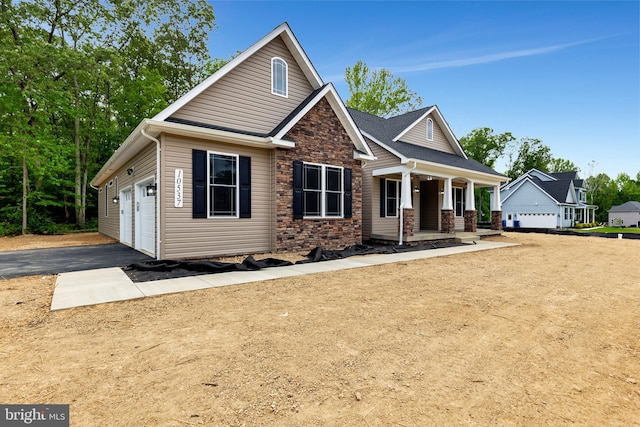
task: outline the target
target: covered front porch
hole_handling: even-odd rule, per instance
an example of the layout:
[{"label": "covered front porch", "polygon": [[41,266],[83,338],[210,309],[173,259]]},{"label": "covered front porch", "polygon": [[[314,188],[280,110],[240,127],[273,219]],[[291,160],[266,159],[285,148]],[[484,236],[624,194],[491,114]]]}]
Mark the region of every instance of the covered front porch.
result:
[{"label": "covered front porch", "polygon": [[[380,219],[375,218],[370,238],[377,241],[396,242],[400,244],[443,240],[478,239],[487,234],[499,234],[502,228],[501,215],[500,188],[502,176],[421,161],[410,160],[402,165],[372,171],[373,178],[379,181],[379,195]],[[477,230],[478,214],[475,190],[481,188],[491,188],[490,205],[486,207],[478,206],[480,210],[490,210],[491,230]]]},{"label": "covered front porch", "polygon": [[[502,230],[484,229],[478,229],[474,232],[458,231],[451,233],[446,233],[436,230],[422,230],[414,233],[410,236],[404,236],[403,240],[403,244],[412,245],[416,245],[430,242],[447,241],[454,241],[462,243],[471,243],[472,241],[479,240],[486,237],[500,235],[502,234]],[[387,243],[399,243],[399,235],[371,234],[370,239],[372,242]]]}]

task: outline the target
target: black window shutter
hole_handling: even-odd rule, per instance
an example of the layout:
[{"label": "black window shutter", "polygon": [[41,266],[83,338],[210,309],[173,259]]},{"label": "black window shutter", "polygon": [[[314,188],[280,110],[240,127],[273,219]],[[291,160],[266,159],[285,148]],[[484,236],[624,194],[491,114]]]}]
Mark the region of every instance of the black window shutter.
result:
[{"label": "black window shutter", "polygon": [[302,219],[304,215],[304,205],[303,201],[304,195],[303,182],[303,162],[299,161],[293,161],[293,215],[294,219]]},{"label": "black window shutter", "polygon": [[193,192],[192,197],[193,199],[192,218],[207,218],[207,207],[206,205],[207,197],[206,193],[207,189],[207,152],[202,150],[192,150],[192,174]]},{"label": "black window shutter", "polygon": [[251,157],[241,156],[239,158],[239,184],[240,192],[239,197],[240,201],[239,214],[240,218],[251,218]]},{"label": "black window shutter", "polygon": [[344,218],[352,218],[352,169],[348,168],[345,168],[343,173],[345,174],[343,178],[344,182]]},{"label": "black window shutter", "polygon": [[384,178],[380,178],[380,217],[386,217],[386,181]]}]

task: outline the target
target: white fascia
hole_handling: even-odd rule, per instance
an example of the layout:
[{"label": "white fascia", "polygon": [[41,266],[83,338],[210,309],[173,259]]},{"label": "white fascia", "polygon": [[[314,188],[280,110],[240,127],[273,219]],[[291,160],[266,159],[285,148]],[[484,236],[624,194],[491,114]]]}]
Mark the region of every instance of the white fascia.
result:
[{"label": "white fascia", "polygon": [[162,133],[189,137],[207,140],[213,140],[238,145],[269,149],[278,147],[291,148],[295,146],[293,142],[272,137],[264,137],[248,135],[227,131],[200,127],[178,123],[159,121],[152,119],[144,119],[126,139],[121,146],[117,149],[91,182],[91,185],[99,185],[120,168],[147,145],[149,138],[145,137],[144,133],[156,138]]},{"label": "white fascia", "polygon": [[314,89],[321,87],[324,83],[300,45],[288,24],[284,22],[258,41],[230,61],[213,74],[204,80],[181,97],[152,118],[159,121],[165,120],[176,112],[216,82],[229,73],[248,58],[261,49],[277,37],[282,36],[283,40],[300,66],[303,72]]},{"label": "white fascia", "polygon": [[282,139],[292,127],[302,119],[321,99],[326,98],[347,133],[358,150],[364,153],[356,156],[364,160],[374,160],[375,156],[361,134],[355,123],[346,109],[335,88],[332,83],[329,83],[302,109],[273,137],[276,139]]}]

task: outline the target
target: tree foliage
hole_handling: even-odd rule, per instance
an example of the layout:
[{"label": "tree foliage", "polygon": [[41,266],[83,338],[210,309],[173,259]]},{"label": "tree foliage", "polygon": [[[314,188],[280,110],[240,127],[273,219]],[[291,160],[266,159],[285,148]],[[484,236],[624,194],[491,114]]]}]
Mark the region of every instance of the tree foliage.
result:
[{"label": "tree foliage", "polygon": [[523,138],[518,141],[518,152],[516,158],[512,160],[511,164],[506,174],[509,178],[514,179],[534,168],[541,171],[546,172],[550,172],[550,165],[552,158],[550,147],[543,144],[541,140],[533,138]]},{"label": "tree foliage", "polygon": [[350,97],[345,103],[349,107],[381,117],[389,117],[418,109],[422,104],[422,99],[414,92],[409,89],[404,79],[395,77],[386,69],[372,70],[360,59],[353,67],[347,67],[345,71],[345,79],[349,87]]},{"label": "tree foliage", "polygon": [[459,141],[467,156],[494,169],[497,159],[504,155],[507,145],[516,139],[510,132],[495,135],[493,129],[486,127],[476,129],[472,131],[467,135],[459,139]]},{"label": "tree foliage", "polygon": [[559,158],[552,157],[552,158],[549,164],[549,172],[555,173],[566,172],[572,172],[574,171],[579,172],[580,170],[574,163],[567,159]]},{"label": "tree foliage", "polygon": [[87,191],[89,179],[138,123],[143,118],[152,116],[204,78],[210,59],[206,44],[215,19],[212,6],[204,0],[181,1],[177,0],[132,0],[125,2],[113,0],[25,0],[16,2],[0,0],[0,166],[0,211],[3,219],[0,232],[15,230],[20,217],[20,231],[41,231],[44,223],[54,221],[72,221],[82,227],[86,220],[86,210],[92,207],[95,195]]}]

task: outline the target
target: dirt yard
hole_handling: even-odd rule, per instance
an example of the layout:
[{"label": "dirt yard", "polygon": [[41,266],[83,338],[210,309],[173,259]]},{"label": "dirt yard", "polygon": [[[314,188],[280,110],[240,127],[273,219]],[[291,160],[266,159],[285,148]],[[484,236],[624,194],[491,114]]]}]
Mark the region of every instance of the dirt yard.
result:
[{"label": "dirt yard", "polygon": [[[507,233],[498,239],[521,245],[502,249],[185,293],[55,312],[49,312],[55,277],[31,277],[0,282],[0,403],[70,403],[71,426],[187,426],[192,425],[261,426],[561,425],[566,424],[640,426],[640,240]],[[0,241],[2,249],[19,249],[21,238]]]}]

